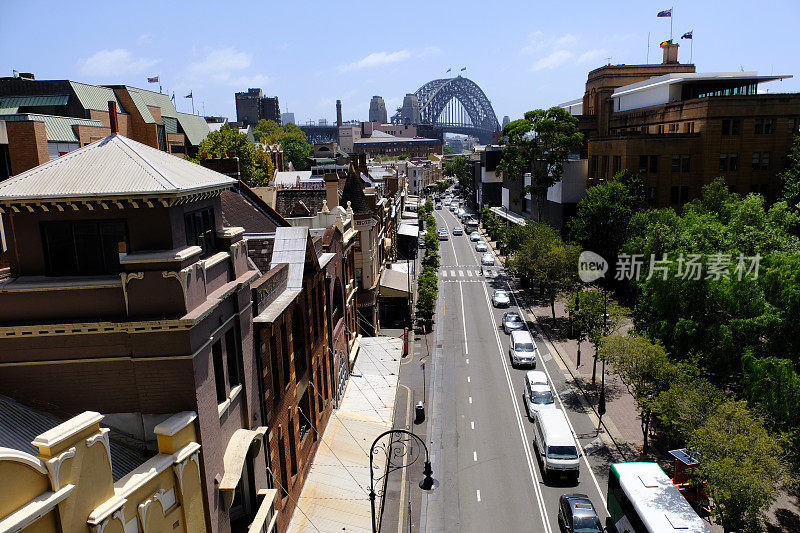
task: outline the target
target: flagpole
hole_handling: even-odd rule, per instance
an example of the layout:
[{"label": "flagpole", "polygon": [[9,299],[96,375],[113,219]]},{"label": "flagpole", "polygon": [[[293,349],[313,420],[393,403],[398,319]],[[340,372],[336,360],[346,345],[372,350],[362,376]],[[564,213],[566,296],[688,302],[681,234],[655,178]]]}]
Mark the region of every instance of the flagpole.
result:
[{"label": "flagpole", "polygon": [[647,43],[646,60],[646,64],[649,64],[649,60],[650,36],[650,32],[648,32],[647,39]]},{"label": "flagpole", "polygon": [[673,37],[673,21],[674,9],[674,5],[670,10],[670,41],[672,41]]},{"label": "flagpole", "polygon": [[693,40],[694,42],[693,35],[693,29],[691,34],[692,38],[689,40],[691,40],[690,49],[690,64],[694,63],[693,62]]}]

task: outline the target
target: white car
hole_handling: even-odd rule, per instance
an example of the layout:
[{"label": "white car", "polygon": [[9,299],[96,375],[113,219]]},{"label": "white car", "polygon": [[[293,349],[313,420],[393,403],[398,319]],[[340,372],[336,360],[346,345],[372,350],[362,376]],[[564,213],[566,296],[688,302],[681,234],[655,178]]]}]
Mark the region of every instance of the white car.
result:
[{"label": "white car", "polygon": [[438,234],[439,240],[449,240],[449,233],[444,229],[439,229]]},{"label": "white car", "polygon": [[481,264],[485,266],[494,266],[495,262],[494,258],[492,254],[488,252],[487,252],[482,255],[481,260]]},{"label": "white car", "polygon": [[455,236],[459,235],[463,235],[463,231],[461,227],[459,226],[455,226],[452,230],[452,234]]},{"label": "white car", "polygon": [[476,243],[475,248],[476,252],[486,252],[488,251],[488,247],[486,243],[482,241],[480,241]]},{"label": "white car", "polygon": [[534,367],[536,366],[538,350],[534,340],[528,332],[523,330],[512,331],[509,341],[509,354],[511,361],[512,367],[521,366],[529,366]]},{"label": "white car", "polygon": [[451,204],[450,207],[451,212],[455,213],[458,209],[457,205],[455,204]]},{"label": "white car", "polygon": [[492,302],[495,307],[510,307],[510,299],[509,295],[505,290],[499,289],[495,289],[492,298]]},{"label": "white car", "polygon": [[474,242],[480,241],[481,239],[480,235],[477,231],[473,231],[470,235],[470,240]]},{"label": "white car", "polygon": [[546,409],[556,409],[553,395],[551,390],[545,373],[541,371],[537,371],[533,370],[526,373],[524,391],[524,398],[527,415],[531,419],[540,411]]}]

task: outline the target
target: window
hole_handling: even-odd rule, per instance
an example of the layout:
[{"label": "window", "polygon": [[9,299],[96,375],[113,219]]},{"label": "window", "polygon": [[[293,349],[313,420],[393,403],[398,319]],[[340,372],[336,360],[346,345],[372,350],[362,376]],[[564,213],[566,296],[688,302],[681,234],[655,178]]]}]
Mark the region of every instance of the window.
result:
[{"label": "window", "polygon": [[680,189],[680,200],[682,204],[688,202],[689,193],[688,186],[681,186]]},{"label": "window", "polygon": [[164,125],[157,125],[158,149],[162,151],[167,151],[167,147],[165,127]]},{"label": "window", "polygon": [[731,122],[731,135],[738,135],[740,132],[740,120],[738,119],[733,119]]},{"label": "window", "polygon": [[614,175],[618,174],[621,170],[621,156],[617,155],[615,155],[613,160],[613,171]]},{"label": "window", "polygon": [[727,171],[727,154],[720,154],[719,159],[719,171],[722,172]]},{"label": "window", "polygon": [[41,228],[47,275],[54,276],[109,274],[120,272],[119,252],[127,250],[127,228],[124,220],[100,220],[98,221],[81,221],[47,222],[42,224]]},{"label": "window", "polygon": [[752,157],[752,170],[756,170],[760,169],[760,152],[753,152]]},{"label": "window", "polygon": [[217,403],[223,403],[227,398],[227,393],[225,381],[224,370],[223,353],[221,341],[219,340],[212,345],[212,353],[214,372],[214,376],[216,388]]},{"label": "window", "polygon": [[679,155],[672,155],[672,159],[671,161],[672,163],[671,168],[672,172],[679,172],[680,170],[680,162],[681,156]]},{"label": "window", "polygon": [[730,119],[723,119],[722,122],[721,134],[724,135],[730,135]]},{"label": "window", "polygon": [[602,163],[603,167],[602,169],[603,177],[607,177],[608,176],[609,168],[609,156],[603,154],[602,159]]},{"label": "window", "polygon": [[664,126],[663,124],[659,124],[657,130],[659,135],[664,133]]},{"label": "window", "polygon": [[771,134],[773,131],[773,120],[771,119],[764,119],[764,134]]},{"label": "window", "polygon": [[679,128],[679,124],[677,123],[673,123],[669,124],[669,132],[672,133],[677,133]]},{"label": "window", "polygon": [[764,131],[764,123],[763,119],[759,118],[755,118],[755,124],[754,133],[757,134],[762,134]]},{"label": "window", "polygon": [[678,186],[671,186],[670,191],[670,204],[677,204],[679,201],[679,190]]},{"label": "window", "polygon": [[770,157],[770,152],[762,152],[761,155],[761,170],[765,170],[769,169]]},{"label": "window", "polygon": [[213,209],[211,208],[204,209],[185,214],[185,225],[186,241],[188,246],[198,246],[203,249],[202,256],[205,257],[211,255],[215,249],[215,225]]},{"label": "window", "polygon": [[291,364],[289,343],[286,325],[284,322],[281,327],[281,334],[283,342],[282,359],[283,387],[291,382]]},{"label": "window", "polygon": [[658,156],[656,155],[650,155],[649,158],[649,171],[654,173],[658,171]]},{"label": "window", "polygon": [[272,334],[269,339],[270,361],[273,398],[274,396],[274,403],[278,401],[282,395],[282,390],[280,384],[280,372],[278,360],[278,351],[276,335]]},{"label": "window", "polygon": [[681,172],[686,173],[690,172],[690,167],[691,157],[688,155],[682,155],[681,158]]},{"label": "window", "polygon": [[648,156],[646,155],[640,155],[639,158],[639,172],[642,173],[647,173],[648,169]]},{"label": "window", "polygon": [[737,171],[738,169],[738,153],[731,153],[729,154],[728,155],[728,170],[732,172]]},{"label": "window", "polygon": [[650,186],[648,189],[648,201],[652,203],[655,203],[657,195],[657,190],[655,186]]},{"label": "window", "polygon": [[238,319],[237,318],[235,325],[226,332],[225,337],[225,343],[228,374],[228,384],[232,388],[242,383],[242,373],[243,375],[242,362],[241,346]]},{"label": "window", "polygon": [[296,449],[296,445],[294,425],[294,418],[295,417],[291,416],[288,423],[289,427],[289,444],[291,475],[293,477],[297,475],[298,467]]},{"label": "window", "polygon": [[284,491],[283,497],[288,496],[288,490],[289,486],[286,459],[286,448],[281,429],[279,427],[278,450],[279,456],[280,474],[281,478],[280,483]]}]

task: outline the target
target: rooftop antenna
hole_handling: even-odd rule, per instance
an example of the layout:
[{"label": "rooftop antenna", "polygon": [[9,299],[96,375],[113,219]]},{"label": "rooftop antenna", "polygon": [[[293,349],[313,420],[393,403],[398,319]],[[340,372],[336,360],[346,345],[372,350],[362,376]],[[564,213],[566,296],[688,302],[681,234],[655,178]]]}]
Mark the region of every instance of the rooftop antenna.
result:
[{"label": "rooftop antenna", "polygon": [[604,58],[606,59],[606,64],[610,66],[611,61],[612,57],[608,57]]}]

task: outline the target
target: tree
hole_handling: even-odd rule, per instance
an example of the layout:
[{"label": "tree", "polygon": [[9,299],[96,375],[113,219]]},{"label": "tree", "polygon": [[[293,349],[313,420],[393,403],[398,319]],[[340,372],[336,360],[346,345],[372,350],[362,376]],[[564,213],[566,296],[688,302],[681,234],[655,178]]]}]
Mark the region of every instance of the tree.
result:
[{"label": "tree", "polygon": [[469,179],[469,173],[468,158],[465,156],[455,156],[452,161],[445,163],[445,167],[444,172],[446,176],[454,176],[462,188],[467,191],[472,191],[472,185]]},{"label": "tree", "polygon": [[675,367],[675,376],[669,388],[660,392],[655,399],[654,408],[654,413],[658,419],[668,438],[678,446],[685,446],[691,437],[693,432],[699,425],[703,424],[725,399],[723,392],[709,381],[703,377],[695,363],[678,363]]},{"label": "tree", "polygon": [[786,167],[784,171],[777,176],[783,185],[782,198],[795,210],[800,209],[800,136],[796,136],[786,158]]},{"label": "tree", "polygon": [[689,445],[700,461],[693,474],[696,479],[707,483],[708,490],[715,505],[711,513],[727,532],[737,531],[760,531],[765,512],[776,498],[786,472],[782,459],[782,451],[779,442],[768,433],[761,421],[749,411],[744,401],[726,400],[719,405],[693,433]]},{"label": "tree", "polygon": [[272,120],[261,119],[253,129],[252,133],[256,142],[258,143],[262,142],[262,140],[268,144],[275,144],[268,141],[270,139],[276,139],[282,135],[285,131],[278,123]]},{"label": "tree", "polygon": [[285,161],[291,162],[295,170],[305,170],[308,166],[307,158],[311,156],[313,148],[306,140],[295,133],[281,135],[276,139],[276,143],[282,145]]},{"label": "tree", "polygon": [[199,145],[199,153],[207,152],[215,154],[235,152],[239,159],[240,171],[244,182],[250,186],[258,186],[264,183],[265,178],[269,179],[265,174],[264,162],[257,157],[255,145],[249,142],[247,135],[231,128],[228,124],[224,124],[218,131],[210,132],[206,138]]},{"label": "tree", "polygon": [[450,146],[445,144],[443,147],[443,154],[445,155],[449,155],[454,154],[457,152]]},{"label": "tree", "polygon": [[[584,335],[593,345],[595,352],[593,359],[592,382],[596,381],[597,362],[599,357],[598,350],[600,343],[605,336],[617,332],[623,325],[627,315],[626,310],[615,301],[606,290],[592,290],[588,291],[581,291],[575,294],[580,296],[580,301],[573,299],[570,306],[574,309],[580,308],[575,314],[573,320],[573,328],[578,328],[580,338],[579,343]],[[577,263],[578,251],[569,267],[574,270]],[[573,287],[577,284],[577,280],[573,282]]]},{"label": "tree", "polygon": [[525,188],[524,193],[531,193],[537,200],[539,221],[542,217],[547,189],[562,179],[565,164],[570,154],[579,148],[583,141],[583,136],[578,130],[578,119],[561,107],[553,107],[547,110],[538,109],[524,113],[524,118],[511,122],[504,127],[501,142],[504,146],[498,171],[506,175],[511,179],[521,179],[525,173],[531,172],[531,185]]},{"label": "tree", "polygon": [[646,337],[638,335],[630,335],[626,336],[612,335],[601,340],[597,351],[600,358],[609,363],[625,382],[635,401],[641,417],[643,440],[643,452],[647,450],[651,415],[655,407],[658,394],[668,389],[671,380],[675,373],[675,369],[662,345],[651,341]]}]

